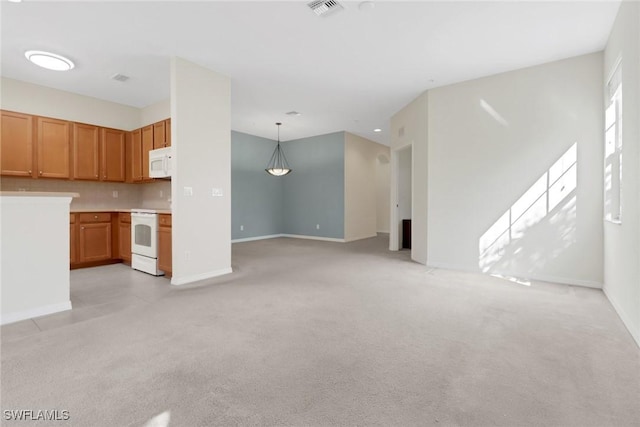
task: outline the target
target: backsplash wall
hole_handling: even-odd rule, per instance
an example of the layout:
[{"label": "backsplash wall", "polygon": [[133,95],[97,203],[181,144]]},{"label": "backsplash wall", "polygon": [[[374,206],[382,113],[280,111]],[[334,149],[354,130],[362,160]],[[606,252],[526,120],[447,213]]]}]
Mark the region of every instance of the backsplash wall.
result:
[{"label": "backsplash wall", "polygon": [[[0,182],[0,191],[32,191],[55,192],[75,192],[81,195],[71,201],[71,209],[119,209],[142,208],[153,208],[170,209],[171,186],[169,181],[165,181],[141,184],[83,181],[77,181],[46,179],[36,179],[16,177],[1,177]],[[115,190],[118,196],[113,198]],[[164,192],[160,198],[160,190]]]},{"label": "backsplash wall", "polygon": [[171,180],[159,180],[151,183],[141,184],[137,185],[141,190],[140,198],[142,205],[137,207],[152,209],[171,209]]}]

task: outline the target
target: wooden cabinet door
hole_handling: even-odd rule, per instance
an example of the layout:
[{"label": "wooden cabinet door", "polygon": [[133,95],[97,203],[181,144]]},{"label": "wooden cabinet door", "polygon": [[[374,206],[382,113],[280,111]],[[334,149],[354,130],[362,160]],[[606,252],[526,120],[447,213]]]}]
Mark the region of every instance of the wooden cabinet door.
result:
[{"label": "wooden cabinet door", "polygon": [[125,182],[125,132],[119,130],[103,128],[101,134],[101,155],[102,159],[101,170],[102,173],[101,180],[108,181]]},{"label": "wooden cabinet door", "polygon": [[86,262],[108,260],[112,258],[111,222],[107,223],[81,223],[79,233],[79,262]]},{"label": "wooden cabinet door", "polygon": [[0,174],[4,175],[21,176],[31,177],[33,170],[33,119],[31,115],[2,111],[1,115],[0,156]]},{"label": "wooden cabinet door", "polygon": [[166,132],[165,121],[154,123],[153,128],[153,149],[163,148],[167,146],[166,143]]},{"label": "wooden cabinet door", "polygon": [[70,178],[70,123],[66,121],[41,117],[37,117],[37,155],[38,177],[57,178]]},{"label": "wooden cabinet door", "polygon": [[142,140],[141,138],[142,134],[141,129],[131,131],[131,149],[132,177],[133,181],[140,181],[143,179],[142,158]]},{"label": "wooden cabinet door", "polygon": [[149,180],[149,151],[153,149],[153,124],[145,127],[141,129],[142,137],[141,135],[142,143],[142,180]]},{"label": "wooden cabinet door", "polygon": [[131,262],[131,223],[122,223],[122,221],[119,225],[119,244],[118,257],[124,260],[124,261]]},{"label": "wooden cabinet door", "polygon": [[99,160],[100,146],[100,132],[97,126],[75,123],[73,123],[73,179],[95,180],[99,180],[100,164]]},{"label": "wooden cabinet door", "polygon": [[166,273],[172,273],[172,231],[171,227],[158,227],[158,268]]},{"label": "wooden cabinet door", "polygon": [[166,147],[171,146],[171,119],[166,119],[165,122],[165,133]]},{"label": "wooden cabinet door", "polygon": [[69,223],[70,229],[70,264],[74,264],[78,262],[77,251],[77,235],[76,230],[77,230],[75,214],[70,214],[70,225]]}]

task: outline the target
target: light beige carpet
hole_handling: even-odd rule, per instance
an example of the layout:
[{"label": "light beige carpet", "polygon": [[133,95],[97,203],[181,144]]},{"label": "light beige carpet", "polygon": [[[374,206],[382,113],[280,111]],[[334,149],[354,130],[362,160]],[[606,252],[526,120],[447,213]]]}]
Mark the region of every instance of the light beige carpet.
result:
[{"label": "light beige carpet", "polygon": [[[113,314],[2,342],[1,409],[68,409],[71,420],[48,425],[103,426],[142,426],[154,419],[155,425],[183,426],[282,425],[305,426],[361,425],[402,426],[416,425],[517,426],[640,426],[640,352],[600,290],[540,283],[528,287],[492,277],[427,268],[409,261],[407,252],[389,253],[386,239],[381,237],[347,244],[281,239],[235,244],[233,250],[234,274],[197,286],[172,289],[157,300]],[[73,275],[73,289],[80,288],[87,275]],[[47,423],[6,422],[2,425],[43,425]]]}]

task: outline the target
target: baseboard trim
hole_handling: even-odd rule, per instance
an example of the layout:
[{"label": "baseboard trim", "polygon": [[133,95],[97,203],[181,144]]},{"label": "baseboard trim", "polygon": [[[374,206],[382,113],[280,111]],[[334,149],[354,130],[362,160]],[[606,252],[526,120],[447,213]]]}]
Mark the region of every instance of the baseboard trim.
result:
[{"label": "baseboard trim", "polygon": [[511,276],[529,280],[549,282],[554,283],[598,289],[603,289],[602,283],[579,279],[574,279],[555,276],[535,275],[525,276],[508,271],[493,271],[486,273],[484,273],[478,269],[476,270],[456,265],[435,262],[429,262],[426,267],[447,269],[482,274],[499,274],[505,276]]},{"label": "baseboard trim", "polygon": [[315,240],[321,241],[336,242],[345,243],[345,239],[332,238],[317,236],[300,235],[294,234],[282,234],[281,237],[294,238],[300,239]]},{"label": "baseboard trim", "polygon": [[181,277],[175,277],[175,276],[171,278],[171,284],[178,286],[187,284],[212,278],[232,273],[233,271],[231,267],[222,269],[199,274],[189,276]]},{"label": "baseboard trim", "polygon": [[632,323],[630,317],[622,308],[611,296],[608,292],[606,287],[603,287],[603,291],[606,297],[616,312],[630,334],[635,341],[639,348],[640,346],[640,331],[634,331]]},{"label": "baseboard trim", "polygon": [[[248,238],[239,239],[235,239],[230,242],[234,243],[238,243],[277,238],[292,238],[312,240],[324,241],[346,243],[347,241],[345,239],[331,238],[319,236],[299,235],[295,234],[276,234],[272,235],[269,235],[252,237]],[[358,240],[371,237],[376,237],[376,235],[369,236],[350,240],[351,241]]]},{"label": "baseboard trim", "polygon": [[284,237],[283,236],[282,234],[274,234],[272,235],[267,235],[251,237],[247,238],[235,239],[231,240],[232,243],[239,243],[253,241],[269,239]]},{"label": "baseboard trim", "polygon": [[0,325],[4,325],[28,319],[35,318],[72,309],[71,301],[67,301],[62,303],[48,305],[26,310],[1,315]]},{"label": "baseboard trim", "polygon": [[376,233],[368,235],[360,236],[359,236],[347,239],[344,239],[345,242],[352,242],[356,241],[370,238],[377,237],[377,233]]}]

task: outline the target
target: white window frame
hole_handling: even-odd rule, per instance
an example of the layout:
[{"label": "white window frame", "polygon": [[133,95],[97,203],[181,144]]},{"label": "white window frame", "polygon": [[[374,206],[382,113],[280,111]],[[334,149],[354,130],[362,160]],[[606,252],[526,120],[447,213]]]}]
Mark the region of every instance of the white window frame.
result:
[{"label": "white window frame", "polygon": [[604,150],[604,220],[611,223],[622,224],[622,159],[623,155],[622,138],[622,72],[621,57],[616,62],[606,84],[606,95],[607,105],[605,111]]}]

